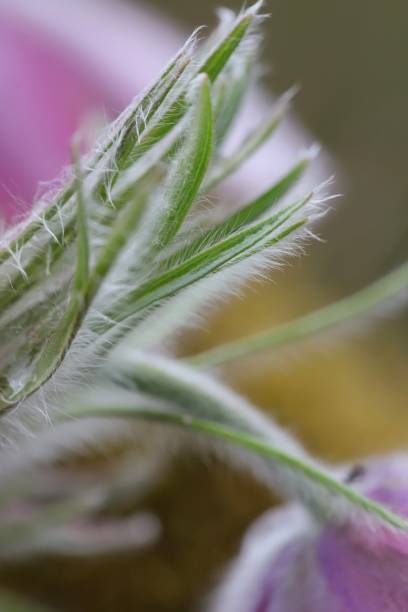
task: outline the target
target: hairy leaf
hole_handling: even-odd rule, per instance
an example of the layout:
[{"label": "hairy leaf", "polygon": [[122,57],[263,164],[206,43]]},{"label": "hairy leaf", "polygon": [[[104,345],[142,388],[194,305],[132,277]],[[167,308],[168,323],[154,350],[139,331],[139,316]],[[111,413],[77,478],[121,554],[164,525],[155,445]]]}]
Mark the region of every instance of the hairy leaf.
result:
[{"label": "hairy leaf", "polygon": [[[406,531],[408,526],[406,521],[379,504],[362,496],[336,478],[328,471],[307,455],[303,449],[270,420],[262,415],[241,398],[209,378],[170,360],[124,348],[113,355],[110,361],[109,373],[123,388],[108,389],[77,400],[69,411],[71,417],[103,416],[112,417],[142,418],[171,424],[219,438],[223,442],[229,442],[253,452],[262,458],[260,462],[248,463],[256,475],[276,488],[279,492],[299,499],[321,518],[342,521],[355,510],[371,515],[385,523]],[[147,392],[148,396],[144,398],[132,393],[132,389]],[[226,450],[225,455],[240,464],[242,459],[230,456]],[[171,403],[162,404],[171,397]]]},{"label": "hairy leaf", "polygon": [[170,269],[165,273],[150,280],[121,298],[108,314],[109,318],[114,321],[119,322],[173,295],[203,278],[227,268],[278,243],[305,223],[306,219],[295,220],[292,224],[280,229],[287,222],[309,201],[310,197],[284,209],[279,213],[256,224],[235,233],[209,247],[189,257],[182,251],[182,262],[178,266],[174,257],[168,260],[167,265]]}]

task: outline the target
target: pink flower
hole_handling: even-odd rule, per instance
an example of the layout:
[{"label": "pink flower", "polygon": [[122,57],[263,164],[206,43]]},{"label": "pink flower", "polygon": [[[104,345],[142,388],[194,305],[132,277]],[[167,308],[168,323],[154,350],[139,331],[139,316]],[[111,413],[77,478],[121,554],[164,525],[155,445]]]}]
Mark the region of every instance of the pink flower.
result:
[{"label": "pink flower", "polygon": [[[217,596],[212,612],[231,610],[235,612],[408,612],[408,534],[395,531],[368,523],[364,524],[318,525],[299,507],[291,506],[267,514],[252,527],[244,542],[240,555],[233,565]],[[395,456],[373,461],[355,471],[351,476],[358,490],[403,516],[408,517],[408,456]]]}]

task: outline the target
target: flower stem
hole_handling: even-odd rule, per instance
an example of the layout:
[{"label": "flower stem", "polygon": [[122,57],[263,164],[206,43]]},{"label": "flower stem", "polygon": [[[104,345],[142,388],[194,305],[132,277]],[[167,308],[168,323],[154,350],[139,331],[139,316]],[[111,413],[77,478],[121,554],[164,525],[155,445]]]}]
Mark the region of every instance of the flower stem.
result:
[{"label": "flower stem", "polygon": [[368,313],[378,307],[395,298],[408,288],[408,262],[384,277],[350,296],[284,324],[219,346],[204,352],[199,353],[186,360],[193,365],[203,367],[211,367],[238,360],[265,350],[279,347],[302,340]]}]

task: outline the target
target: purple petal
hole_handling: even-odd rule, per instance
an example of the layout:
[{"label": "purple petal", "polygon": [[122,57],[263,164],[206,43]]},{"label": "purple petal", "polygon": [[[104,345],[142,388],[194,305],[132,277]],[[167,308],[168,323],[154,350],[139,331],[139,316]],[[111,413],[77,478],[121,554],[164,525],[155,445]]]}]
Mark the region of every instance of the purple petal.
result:
[{"label": "purple petal", "polygon": [[325,578],[335,601],[339,603],[340,609],[349,612],[408,612],[408,558],[405,554],[393,549],[382,543],[375,547],[366,545],[360,538],[356,538],[346,529],[328,529],[320,538],[318,549],[319,563],[322,574]]},{"label": "purple petal", "polygon": [[[352,516],[349,522],[342,526],[318,524],[309,519],[303,509],[294,506],[271,512],[256,523],[245,538],[241,553],[215,599],[215,612],[232,609],[236,612],[408,612],[408,535],[373,521],[361,521]],[[408,516],[408,455],[400,455],[371,460],[358,471],[358,478],[352,482],[358,490],[403,516]]]},{"label": "purple petal", "polygon": [[322,578],[315,553],[315,528],[304,511],[296,505],[275,510],[258,519],[245,538],[240,555],[234,563],[208,609],[212,612],[224,612],[229,609],[238,612],[343,612],[332,603],[332,598],[325,582]]}]

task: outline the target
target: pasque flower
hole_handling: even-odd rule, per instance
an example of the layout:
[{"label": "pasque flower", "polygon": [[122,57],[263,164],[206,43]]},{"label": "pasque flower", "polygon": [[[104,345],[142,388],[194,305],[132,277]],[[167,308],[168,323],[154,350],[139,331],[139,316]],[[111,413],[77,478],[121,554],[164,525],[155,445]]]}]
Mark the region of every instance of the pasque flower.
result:
[{"label": "pasque flower", "polygon": [[[298,506],[290,506],[268,513],[251,528],[243,544],[239,557],[233,564],[225,581],[218,592],[212,612],[231,610],[235,612],[406,612],[408,608],[408,535],[381,526],[354,520],[340,524],[317,524]],[[402,516],[408,516],[408,456],[392,456],[370,461],[352,470],[348,478],[359,491]]]},{"label": "pasque flower", "polygon": [[[128,543],[127,530],[135,524],[93,522],[93,512],[101,513],[116,496],[109,478],[90,500],[87,487],[78,489],[77,506],[63,494],[45,505],[48,529],[52,520],[62,529],[50,539],[38,504],[34,506],[26,489],[27,480],[38,495],[33,466],[41,466],[37,472],[44,479],[44,466],[91,441],[106,445],[128,434],[147,441],[156,458],[156,442],[143,426],[132,428],[124,420],[153,421],[164,424],[163,439],[174,443],[169,424],[205,436],[211,450],[215,449],[236,465],[250,467],[257,477],[287,497],[311,507],[315,518],[295,506],[274,517],[275,527],[254,534],[220,596],[221,612],[404,610],[407,523],[400,516],[406,514],[404,460],[385,461],[350,474],[356,491],[335,478],[337,472],[319,464],[293,437],[262,415],[255,407],[200,370],[214,364],[214,355],[196,355],[188,363],[159,353],[194,314],[281,261],[310,230],[323,202],[307,192],[288,203],[284,199],[307,167],[308,157],[294,160],[286,174],[275,181],[290,152],[297,148],[293,130],[263,155],[267,165],[267,189],[263,191],[259,175],[266,165],[258,164],[251,181],[261,193],[240,194],[245,203],[233,210],[210,205],[213,189],[231,177],[252,154],[270,137],[288,109],[285,103],[229,152],[223,143],[250,82],[247,78],[257,56],[262,1],[234,15],[223,11],[217,32],[203,45],[197,44],[197,35],[189,39],[148,91],[130,104],[83,160],[78,154],[62,189],[41,199],[22,223],[6,232],[0,243],[0,486],[4,525],[0,519],[0,545],[18,552],[44,550],[44,541],[61,551],[75,541],[83,543],[82,531],[92,525],[84,552]],[[123,97],[130,97],[146,83],[126,88],[126,68],[131,71],[144,64],[160,38],[160,30],[143,42],[144,52],[128,58],[121,50],[118,72],[107,68],[116,56],[116,42],[125,37],[123,22],[116,30],[119,3],[3,0],[4,81],[10,86],[4,97],[3,123],[6,169],[4,183],[15,196],[28,199],[35,181],[61,169],[71,136],[86,112],[103,103],[113,116]],[[264,344],[281,344],[359,314],[407,288],[407,271],[405,266],[355,296],[257,339],[242,339],[240,356]],[[85,32],[84,40],[61,36],[69,23],[78,33]],[[216,364],[228,359],[232,347],[219,347]],[[100,62],[91,58],[90,41],[98,41]],[[18,508],[32,530],[20,529]],[[40,36],[36,11],[45,16]],[[237,121],[238,132],[246,128],[246,119]],[[250,106],[255,119],[260,105]]]},{"label": "pasque flower", "polygon": [[[9,460],[1,462],[0,487],[4,491],[21,475],[20,453],[16,460],[10,446],[24,445],[30,467],[65,453],[65,428],[40,444],[26,442],[27,431],[46,434],[51,419],[59,423],[66,411],[63,400],[81,388],[80,399],[88,403],[82,389],[100,386],[97,379],[113,347],[125,342],[125,336],[136,334],[138,347],[163,346],[171,335],[208,301],[230,289],[225,277],[234,269],[233,286],[276,263],[292,249],[292,238],[302,236],[320,208],[309,192],[287,204],[281,201],[307,167],[307,159],[294,160],[286,174],[274,182],[269,171],[264,193],[240,195],[248,200],[235,211],[214,206],[204,213],[198,202],[235,171],[270,137],[288,109],[285,103],[251,131],[244,145],[229,154],[222,147],[249,81],[248,75],[257,54],[260,1],[237,15],[222,13],[222,22],[209,42],[200,45],[194,34],[162,70],[160,76],[122,112],[83,160],[74,152],[75,166],[67,171],[63,188],[46,193],[21,223],[5,232],[0,245],[1,356],[0,405],[3,415],[0,444]],[[68,148],[69,133],[79,115],[79,109],[100,100],[100,70],[91,70],[86,78],[88,62],[72,64],[80,49],[71,43],[54,54],[47,46],[63,30],[37,36],[38,21],[28,2],[3,3],[5,40],[19,61],[14,69],[4,64],[17,102],[7,104],[11,143],[24,140],[19,121],[27,120],[26,139],[35,120],[34,103],[44,125],[35,136],[44,139],[37,150],[33,139],[27,161],[47,154],[47,134],[55,135],[55,130],[44,127],[50,117],[57,124],[64,119],[64,79],[57,70],[69,65],[67,95],[74,113],[57,144]],[[198,380],[200,395],[187,403],[235,415],[238,402],[241,419],[258,419],[252,408],[218,389],[202,403],[201,390],[209,386],[208,379],[194,376],[192,370],[172,372],[172,363],[159,361],[148,368],[147,375],[166,383],[162,368],[177,378],[163,394],[178,395],[179,382],[193,394],[190,383]],[[79,427],[68,433],[68,447],[76,447],[80,440],[117,439],[129,430],[119,426]],[[47,20],[59,17],[68,25],[72,3],[55,3],[39,0]],[[20,541],[18,526],[14,524],[11,548],[26,551],[31,543]],[[123,373],[107,364],[113,377],[103,394],[105,401]],[[17,493],[18,501],[8,507],[31,510],[32,504]],[[108,40],[110,50],[117,37],[98,31],[100,47]],[[103,10],[92,13],[95,19],[87,22],[86,32],[92,36],[92,26],[100,20]],[[115,84],[109,95],[113,112],[116,94],[127,94]],[[100,3],[83,3],[79,14],[86,18],[86,7],[100,7]],[[20,77],[27,98],[12,81],[16,75]],[[25,69],[36,62],[41,79]],[[125,60],[127,67],[142,65],[140,58]],[[102,4],[104,9],[122,6],[118,4]],[[160,30],[155,30],[154,45],[160,38]],[[160,325],[153,323],[160,309]],[[79,402],[69,399],[70,409]],[[6,525],[3,538],[10,540]],[[248,257],[255,266],[245,266]],[[48,69],[56,60],[55,72]],[[148,364],[145,356],[138,366]],[[191,291],[198,282],[200,291]],[[25,159],[16,154],[18,164]],[[70,412],[69,419],[80,417]]]}]

